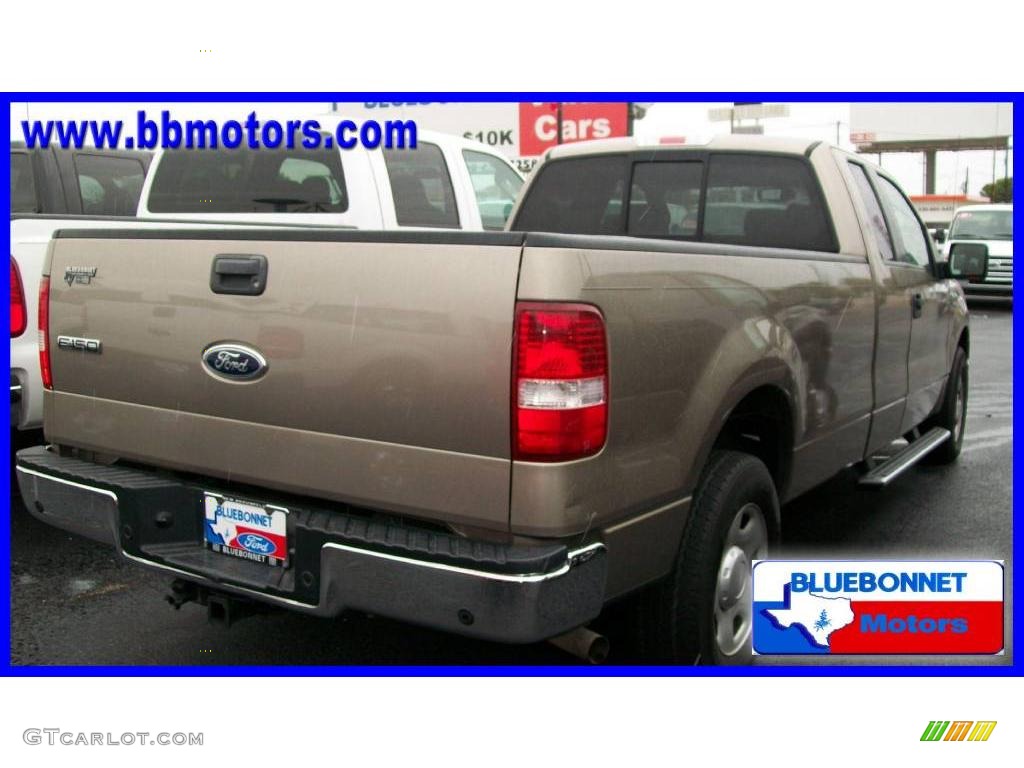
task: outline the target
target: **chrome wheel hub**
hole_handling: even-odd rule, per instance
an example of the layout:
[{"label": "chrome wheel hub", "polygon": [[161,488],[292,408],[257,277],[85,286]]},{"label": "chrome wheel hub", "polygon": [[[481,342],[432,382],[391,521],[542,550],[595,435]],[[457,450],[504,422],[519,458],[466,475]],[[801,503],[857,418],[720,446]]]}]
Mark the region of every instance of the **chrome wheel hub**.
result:
[{"label": "chrome wheel hub", "polygon": [[751,566],[753,560],[763,558],[767,551],[767,527],[763,513],[758,505],[749,502],[739,510],[732,522],[726,536],[717,575],[714,602],[714,630],[717,647],[723,656],[732,656],[742,650],[751,637],[753,619]]}]

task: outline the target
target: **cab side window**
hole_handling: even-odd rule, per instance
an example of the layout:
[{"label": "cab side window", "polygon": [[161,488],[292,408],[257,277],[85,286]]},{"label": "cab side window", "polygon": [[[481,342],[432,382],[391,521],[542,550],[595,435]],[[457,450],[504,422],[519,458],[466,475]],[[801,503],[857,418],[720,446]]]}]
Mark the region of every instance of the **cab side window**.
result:
[{"label": "cab side window", "polygon": [[869,221],[869,225],[880,253],[883,259],[889,261],[894,260],[894,252],[890,233],[878,199],[869,181],[864,167],[857,163],[849,162],[848,165],[866,210]]},{"label": "cab side window", "polygon": [[523,183],[523,179],[499,158],[480,152],[464,149],[463,154],[479,208],[484,230],[502,230],[513,207]]},{"label": "cab side window", "polygon": [[883,204],[890,215],[890,220],[897,236],[897,248],[895,261],[921,267],[928,267],[930,263],[929,249],[924,228],[910,204],[899,189],[886,178],[878,176],[879,191]]}]

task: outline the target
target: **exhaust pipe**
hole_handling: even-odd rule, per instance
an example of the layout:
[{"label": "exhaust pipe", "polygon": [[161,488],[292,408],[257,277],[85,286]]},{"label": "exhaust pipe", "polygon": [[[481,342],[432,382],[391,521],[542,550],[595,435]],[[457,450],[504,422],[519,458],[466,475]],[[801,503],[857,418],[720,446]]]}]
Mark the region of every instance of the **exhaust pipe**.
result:
[{"label": "exhaust pipe", "polygon": [[582,626],[562,635],[549,639],[551,644],[568,653],[592,664],[601,664],[607,659],[610,649],[610,643],[606,637]]}]

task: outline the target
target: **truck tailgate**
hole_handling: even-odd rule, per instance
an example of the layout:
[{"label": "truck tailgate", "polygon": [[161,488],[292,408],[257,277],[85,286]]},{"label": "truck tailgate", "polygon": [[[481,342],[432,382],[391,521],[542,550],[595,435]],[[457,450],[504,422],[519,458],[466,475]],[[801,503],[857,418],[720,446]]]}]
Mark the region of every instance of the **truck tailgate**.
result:
[{"label": "truck tailgate", "polygon": [[[149,464],[445,522],[507,530],[510,480],[510,351],[522,236],[510,233],[376,233],[317,230],[291,232],[207,231],[92,231],[59,232],[51,251],[49,340],[54,392],[46,394],[45,430],[51,442],[99,451]],[[266,258],[267,276],[260,296],[214,293],[212,267],[217,256]],[[265,371],[257,379],[225,378],[203,360],[217,343],[254,351],[266,361]],[[78,349],[58,336],[100,341],[99,352]]]}]

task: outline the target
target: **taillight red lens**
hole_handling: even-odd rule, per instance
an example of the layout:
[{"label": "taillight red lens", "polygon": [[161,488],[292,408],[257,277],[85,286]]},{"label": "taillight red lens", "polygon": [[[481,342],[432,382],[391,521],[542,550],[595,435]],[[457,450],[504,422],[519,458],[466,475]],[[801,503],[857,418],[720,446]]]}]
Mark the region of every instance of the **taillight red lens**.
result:
[{"label": "taillight red lens", "polygon": [[517,460],[556,462],[580,458],[598,453],[606,442],[608,407],[608,372],[606,335],[603,317],[594,306],[577,304],[518,303],[516,307],[515,344],[513,368],[513,455]]},{"label": "taillight red lens", "polygon": [[10,270],[10,287],[11,293],[10,322],[11,338],[18,337],[26,330],[27,320],[27,311],[21,278],[17,264],[12,255]]},{"label": "taillight red lens", "polygon": [[52,375],[50,363],[49,344],[49,298],[50,280],[48,276],[44,276],[41,281],[39,291],[38,321],[39,337],[39,354],[41,378],[45,389],[52,390]]}]

